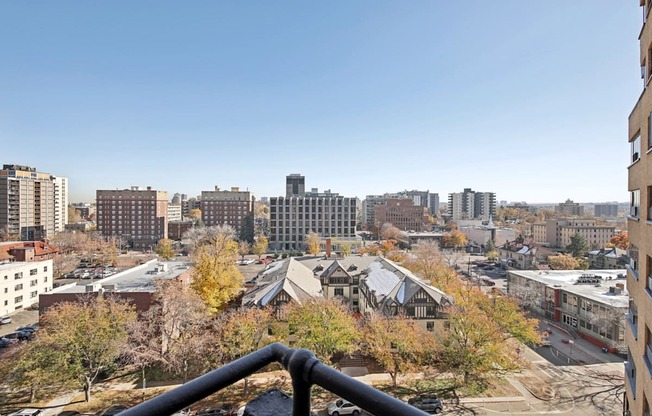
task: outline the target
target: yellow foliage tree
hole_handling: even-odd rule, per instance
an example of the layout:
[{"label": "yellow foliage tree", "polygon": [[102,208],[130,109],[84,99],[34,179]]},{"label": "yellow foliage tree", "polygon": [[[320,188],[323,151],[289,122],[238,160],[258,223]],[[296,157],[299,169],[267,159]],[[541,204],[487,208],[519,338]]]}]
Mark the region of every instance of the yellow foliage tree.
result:
[{"label": "yellow foliage tree", "polygon": [[445,256],[441,252],[438,247],[436,242],[430,241],[425,241],[418,244],[412,253],[412,257],[403,262],[403,266],[414,272],[424,279],[429,281],[434,286],[446,292],[446,287],[453,282],[458,281],[457,274],[452,268],[447,265]]},{"label": "yellow foliage tree", "polygon": [[223,309],[229,301],[235,297],[238,291],[242,286],[244,278],[235,265],[238,255],[238,244],[232,240],[227,240],[220,243],[204,244],[196,248],[191,257],[194,264],[192,288],[199,294],[206,304],[210,312],[214,313]]},{"label": "yellow foliage tree", "polygon": [[311,232],[306,235],[307,252],[312,255],[315,255],[321,251],[321,238],[319,233]]},{"label": "yellow foliage tree", "polygon": [[548,256],[547,260],[548,264],[552,269],[557,270],[576,270],[581,269],[578,259],[569,255],[562,254],[554,256]]},{"label": "yellow foliage tree", "polygon": [[156,249],[156,253],[160,256],[165,259],[171,259],[175,257],[175,253],[172,247],[172,240],[168,239],[160,239]]},{"label": "yellow foliage tree", "polygon": [[253,254],[257,255],[259,259],[262,255],[266,253],[268,248],[268,242],[267,238],[263,236],[259,236],[256,240],[252,248],[252,250]]}]

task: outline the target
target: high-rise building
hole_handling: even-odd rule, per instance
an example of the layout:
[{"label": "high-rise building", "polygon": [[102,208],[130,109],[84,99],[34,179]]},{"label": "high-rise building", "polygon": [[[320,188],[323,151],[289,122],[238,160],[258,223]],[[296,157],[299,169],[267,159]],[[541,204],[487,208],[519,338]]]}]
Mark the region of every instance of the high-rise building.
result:
[{"label": "high-rise building", "polygon": [[333,244],[356,242],[357,198],[344,197],[330,192],[319,193],[316,189],[306,195],[304,177],[297,174],[287,176],[286,187],[286,197],[270,197],[270,248],[277,250],[301,250],[305,248],[305,236],[311,232],[319,233],[322,239],[330,238]]},{"label": "high-rise building", "polygon": [[55,232],[61,232],[65,230],[65,226],[68,222],[68,182],[67,178],[61,177],[54,177],[54,224]]},{"label": "high-rise building", "polygon": [[618,203],[605,203],[603,204],[595,204],[594,209],[594,213],[595,217],[618,217]]},{"label": "high-rise building", "polygon": [[584,207],[577,203],[576,203],[569,199],[568,199],[563,203],[559,203],[555,208],[555,212],[568,214],[574,216],[584,216]]},{"label": "high-rise building", "polygon": [[167,192],[154,190],[149,187],[145,190],[133,185],[130,189],[118,190],[96,190],[96,219],[98,231],[105,237],[119,237],[124,239],[126,243],[135,248],[152,248],[160,239],[167,238],[167,214],[168,196]]},{"label": "high-rise building", "polygon": [[484,221],[488,221],[491,215],[495,215],[495,210],[496,204],[495,193],[491,192],[475,192],[470,188],[466,188],[460,193],[449,193],[449,213],[453,220],[470,219],[480,219]]},{"label": "high-rise building", "polygon": [[253,222],[254,195],[248,191],[242,191],[237,187],[233,187],[229,190],[221,190],[216,186],[214,191],[202,191],[200,206],[202,213],[202,221],[206,226],[229,225],[239,231],[244,222],[247,215],[251,216]]},{"label": "high-rise building", "polygon": [[286,177],[286,198],[289,198],[293,196],[305,196],[305,177],[299,174],[291,174]]},{"label": "high-rise building", "polygon": [[[24,241],[37,240],[52,237],[58,228],[62,230],[67,222],[67,180],[63,178],[56,178],[46,173],[37,172],[35,168],[21,165],[5,164],[0,172],[0,227],[6,227],[8,233],[19,236]],[[63,204],[65,209],[60,208]]]},{"label": "high-rise building", "polygon": [[439,215],[438,214],[440,201],[438,193],[430,193],[429,198],[428,207],[430,215],[435,216]]},{"label": "high-rise building", "polygon": [[639,4],[643,9],[643,26],[639,35],[640,47],[641,74],[643,78],[643,91],[629,116],[628,125],[628,142],[630,149],[630,157],[628,165],[628,189],[630,196],[630,204],[627,227],[630,242],[629,249],[629,264],[627,268],[627,287],[630,297],[625,336],[628,356],[625,366],[625,385],[624,412],[636,416],[650,414],[652,399],[652,229],[650,223],[652,217],[652,90],[648,89],[652,75],[652,25],[648,25],[646,20],[651,17],[649,12],[652,7],[651,0],[641,0]]}]

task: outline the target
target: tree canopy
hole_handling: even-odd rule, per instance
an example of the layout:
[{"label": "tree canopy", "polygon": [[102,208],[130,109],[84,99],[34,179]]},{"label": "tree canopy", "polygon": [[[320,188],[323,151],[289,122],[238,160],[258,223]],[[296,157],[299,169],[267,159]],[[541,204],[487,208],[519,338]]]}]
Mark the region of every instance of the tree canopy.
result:
[{"label": "tree canopy", "polygon": [[312,255],[318,254],[321,250],[321,237],[319,233],[314,232],[310,231],[306,236],[306,240],[307,252]]},{"label": "tree canopy", "polygon": [[570,244],[565,247],[575,258],[580,257],[586,255],[589,249],[588,243],[584,237],[579,234],[575,234],[570,237]]}]

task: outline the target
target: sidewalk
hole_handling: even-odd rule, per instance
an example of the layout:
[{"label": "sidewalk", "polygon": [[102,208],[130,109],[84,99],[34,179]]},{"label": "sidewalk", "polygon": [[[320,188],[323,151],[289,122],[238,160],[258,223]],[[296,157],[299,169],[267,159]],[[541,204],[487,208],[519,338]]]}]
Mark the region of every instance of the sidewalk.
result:
[{"label": "sidewalk", "polygon": [[580,337],[576,337],[568,331],[555,323],[541,319],[540,320],[542,328],[550,328],[551,332],[549,339],[551,346],[569,359],[579,364],[618,363],[622,363],[623,359],[614,354],[608,353],[604,353],[601,348],[594,345]]}]

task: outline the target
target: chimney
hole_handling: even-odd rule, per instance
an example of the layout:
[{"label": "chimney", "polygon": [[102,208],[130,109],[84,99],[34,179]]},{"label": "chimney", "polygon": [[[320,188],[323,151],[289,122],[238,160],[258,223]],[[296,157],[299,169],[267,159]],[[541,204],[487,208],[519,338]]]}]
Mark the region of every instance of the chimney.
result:
[{"label": "chimney", "polygon": [[331,240],[332,239],[328,238],[326,240],[326,257],[329,258],[330,258],[331,254]]},{"label": "chimney", "polygon": [[620,289],[623,290],[624,290],[624,286],[625,287],[623,283],[616,283],[616,285],[615,286]]},{"label": "chimney", "polygon": [[215,186],[215,192],[219,192],[220,190],[219,186]]}]

